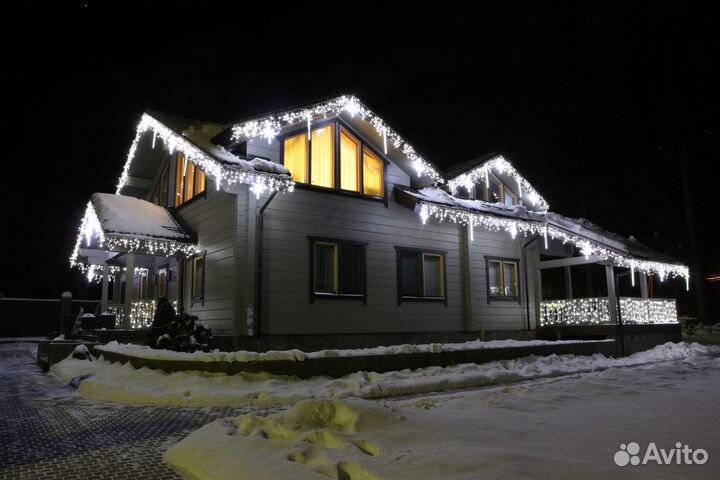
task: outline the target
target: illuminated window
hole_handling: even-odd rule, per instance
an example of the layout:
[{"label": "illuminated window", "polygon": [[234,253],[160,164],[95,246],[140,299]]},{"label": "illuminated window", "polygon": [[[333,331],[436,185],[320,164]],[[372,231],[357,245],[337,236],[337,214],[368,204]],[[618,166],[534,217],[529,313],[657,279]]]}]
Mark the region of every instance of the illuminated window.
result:
[{"label": "illuminated window", "polygon": [[311,172],[310,179],[312,185],[330,188],[334,188],[334,125],[331,124],[312,131],[311,142]]},{"label": "illuminated window", "polygon": [[518,260],[511,260],[490,258],[486,258],[487,277],[488,285],[488,298],[495,298],[517,300],[519,297]]},{"label": "illuminated window", "polygon": [[158,297],[167,297],[167,292],[168,270],[165,268],[159,270],[158,275]]},{"label": "illuminated window", "polygon": [[283,164],[287,167],[295,183],[306,184],[371,197],[385,197],[385,165],[383,160],[346,127],[339,122],[330,122],[312,129],[309,142],[306,130],[297,134],[292,134],[284,139],[283,152]]},{"label": "illuminated window", "polygon": [[204,293],[205,263],[205,255],[192,258],[192,279],[191,292],[193,301],[203,299]]},{"label": "illuminated window", "polygon": [[361,144],[351,135],[344,129],[341,129],[340,154],[340,167],[341,189],[349,191],[360,192],[360,152]]},{"label": "illuminated window", "polygon": [[177,154],[176,169],[175,206],[177,207],[194,198],[205,191],[206,183],[205,173],[192,162],[188,161],[182,153]]},{"label": "illuminated window", "polygon": [[365,146],[363,153],[363,181],[364,185],[363,192],[366,195],[380,197],[384,196],[384,163]]},{"label": "illuminated window", "polygon": [[300,183],[307,183],[308,169],[308,154],[307,135],[303,133],[298,135],[285,139],[284,144],[284,165],[289,170],[294,181]]},{"label": "illuminated window", "polygon": [[446,300],[445,289],[446,278],[445,267],[445,252],[428,252],[416,249],[396,247],[398,259],[398,291],[399,300]]},{"label": "illuminated window", "polygon": [[314,297],[332,296],[365,297],[365,243],[344,240],[324,239],[309,237],[311,241],[312,257],[312,291]]}]

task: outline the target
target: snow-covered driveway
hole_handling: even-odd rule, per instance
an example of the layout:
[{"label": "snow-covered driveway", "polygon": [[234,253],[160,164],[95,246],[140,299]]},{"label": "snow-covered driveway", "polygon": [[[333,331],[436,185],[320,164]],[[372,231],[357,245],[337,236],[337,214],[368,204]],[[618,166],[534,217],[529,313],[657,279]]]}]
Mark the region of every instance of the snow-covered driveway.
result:
[{"label": "snow-covered driveway", "polygon": [[43,372],[34,363],[36,345],[27,343],[0,343],[0,479],[62,479],[81,478],[122,480],[127,479],[177,479],[182,478],[162,461],[162,454],[167,448],[197,429],[215,419],[253,411],[263,413],[259,408],[177,408],[142,406],[105,403],[79,397],[76,391],[53,376]]},{"label": "snow-covered driveway", "polygon": [[[525,478],[610,479],[619,478],[716,479],[720,454],[720,358],[705,355],[638,366],[623,367],[469,391],[385,401],[319,399],[302,401],[291,410],[263,419],[248,415],[214,422],[188,437],[167,452],[169,463],[197,478],[350,479],[472,479]],[[653,460],[646,464],[619,466],[614,461],[617,451],[626,451],[633,441],[641,448],[637,458],[642,461],[650,442],[672,456],[677,444],[706,451],[709,457],[703,465],[676,464],[660,465]]]}]

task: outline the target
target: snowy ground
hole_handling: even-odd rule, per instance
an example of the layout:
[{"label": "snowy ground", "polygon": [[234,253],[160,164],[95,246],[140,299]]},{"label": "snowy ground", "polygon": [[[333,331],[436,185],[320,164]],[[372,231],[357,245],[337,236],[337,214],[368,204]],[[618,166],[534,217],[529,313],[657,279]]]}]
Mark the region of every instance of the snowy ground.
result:
[{"label": "snowy ground", "polygon": [[[361,372],[339,379],[318,378],[305,381],[261,374],[226,376],[186,372],[170,374],[95,361],[66,360],[53,367],[53,373],[67,382],[74,379],[82,396],[119,402],[179,405],[295,405],[288,410],[263,419],[250,414],[213,422],[187,437],[166,453],[166,461],[192,479],[296,479],[513,478],[716,478],[720,441],[718,403],[720,399],[720,349],[693,344],[668,344],[622,359],[566,356],[530,357],[516,360],[377,374]],[[703,465],[659,465],[617,466],[612,459],[621,445],[636,441],[644,450],[650,441],[666,450],[674,448],[676,442],[707,450],[710,459]]]},{"label": "snowy ground", "polygon": [[[212,422],[167,451],[166,461],[193,479],[239,479],[402,479],[561,478],[584,479],[607,478],[716,478],[720,453],[720,414],[717,406],[720,399],[720,360],[717,356],[691,355],[686,358],[623,368],[610,368],[600,371],[461,392],[378,402],[356,399],[343,401],[305,400],[288,411],[264,419],[249,415]],[[672,450],[677,442],[708,451],[709,460],[704,465],[648,464],[617,466],[613,460],[621,445],[636,442],[641,446],[641,459],[651,441],[660,449]]]}]

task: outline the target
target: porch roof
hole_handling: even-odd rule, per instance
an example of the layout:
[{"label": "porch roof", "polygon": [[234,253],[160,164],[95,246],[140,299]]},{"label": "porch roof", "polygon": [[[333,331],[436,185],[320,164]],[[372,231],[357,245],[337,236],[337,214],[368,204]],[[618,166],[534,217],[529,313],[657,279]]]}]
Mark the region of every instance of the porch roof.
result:
[{"label": "porch roof", "polygon": [[492,204],[484,201],[459,199],[454,197],[438,187],[431,187],[415,190],[403,187],[396,187],[396,193],[399,202],[414,210],[418,210],[423,219],[433,217],[441,221],[449,221],[465,225],[471,223],[476,226],[508,231],[514,236],[518,233],[544,235],[548,237],[570,243],[581,249],[586,256],[597,255],[603,259],[611,259],[616,265],[634,268],[651,273],[658,273],[662,276],[668,275],[688,277],[688,268],[673,259],[642,244],[633,237],[627,238],[615,233],[607,231],[587,220],[571,218],[552,212],[533,212],[520,205],[511,206],[498,203]]},{"label": "porch roof", "polygon": [[92,263],[79,258],[83,256],[81,250],[94,250],[100,252],[135,252],[153,255],[171,255],[192,253],[195,248],[195,235],[189,228],[184,226],[165,208],[144,200],[133,197],[103,193],[94,193],[88,203],[81,224],[73,253],[70,259],[71,266],[87,267],[86,263]]}]

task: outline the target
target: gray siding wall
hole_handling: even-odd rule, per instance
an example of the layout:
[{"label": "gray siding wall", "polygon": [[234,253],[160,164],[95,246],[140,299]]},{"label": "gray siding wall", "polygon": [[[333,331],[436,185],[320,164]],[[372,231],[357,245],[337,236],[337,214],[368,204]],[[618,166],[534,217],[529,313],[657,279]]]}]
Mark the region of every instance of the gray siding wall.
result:
[{"label": "gray siding wall", "polygon": [[[415,213],[391,201],[387,209],[382,203],[298,189],[291,194],[277,196],[265,213],[264,243],[264,278],[262,289],[263,334],[362,333],[394,332],[457,331],[463,330],[463,304],[460,267],[458,226],[445,224],[422,224]],[[310,244],[308,235],[367,242],[367,306],[359,300],[335,299],[317,299],[310,304]],[[448,305],[430,302],[397,304],[397,262],[395,246],[447,250],[446,264]]]},{"label": "gray siding wall", "polygon": [[208,181],[206,198],[199,198],[179,209],[178,214],[193,230],[198,236],[198,249],[206,252],[204,303],[195,303],[191,305],[192,262],[187,260],[184,277],[184,300],[186,311],[197,316],[202,323],[211,328],[215,334],[235,334],[236,295],[238,291],[236,264],[237,248],[245,243],[245,238],[238,236],[237,219],[237,195],[214,190],[214,182]]},{"label": "gray siding wall", "polygon": [[[526,302],[530,302],[531,329],[535,327],[536,299],[534,268],[538,260],[536,243],[527,248],[527,264],[520,264],[521,302],[488,301],[485,256],[522,259],[521,248],[528,238],[518,237],[515,241],[506,233],[487,232],[476,228],[473,241],[466,240],[467,230],[454,224],[431,222],[423,225],[417,214],[395,202],[392,193],[394,185],[410,186],[410,177],[395,165],[387,166],[388,208],[381,203],[297,188],[292,194],[278,194],[265,212],[262,296],[262,334],[302,334],[509,330],[524,330],[527,326]],[[307,236],[315,236],[367,242],[367,306],[358,300],[320,299],[310,302],[310,243]],[[397,304],[397,262],[395,246],[400,246],[447,251],[446,268],[448,305],[428,302]],[[253,301],[255,215],[268,196],[264,195],[257,201],[245,188],[237,197],[236,214],[238,229],[236,252],[237,287],[241,290],[236,298],[237,334],[248,334],[247,310]],[[256,140],[248,143],[247,153],[279,161],[280,143]],[[529,297],[525,298],[525,269],[529,267]],[[470,269],[464,270],[463,264],[468,256]]]},{"label": "gray siding wall", "polygon": [[[474,234],[474,241],[470,242],[471,266],[473,301],[472,330],[521,330],[527,328],[527,304],[525,282],[525,269],[530,268],[528,275],[531,328],[534,328],[535,312],[534,270],[537,265],[537,251],[534,243],[528,246],[526,263],[522,263],[522,247],[530,238],[519,236],[513,240],[508,232],[490,232],[476,228]],[[520,262],[519,272],[520,294],[520,301],[488,300],[486,257],[496,257],[516,259]]]}]

